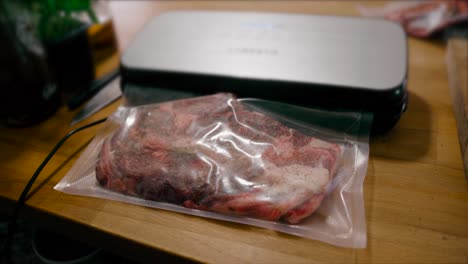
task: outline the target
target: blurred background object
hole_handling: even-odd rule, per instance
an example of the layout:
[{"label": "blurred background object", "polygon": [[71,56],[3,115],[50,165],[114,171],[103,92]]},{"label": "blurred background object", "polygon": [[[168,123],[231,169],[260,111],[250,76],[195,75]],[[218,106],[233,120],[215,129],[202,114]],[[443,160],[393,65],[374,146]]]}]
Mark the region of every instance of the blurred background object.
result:
[{"label": "blurred background object", "polygon": [[107,3],[103,1],[77,0],[70,0],[66,1],[42,0],[43,15],[38,27],[39,33],[45,46],[51,68],[65,101],[67,101],[81,93],[86,92],[90,87],[93,80],[97,77],[96,72],[96,67],[101,61],[117,52],[117,46],[111,17],[107,7]]},{"label": "blurred background object", "polygon": [[51,115],[62,102],[66,103],[76,97],[85,99],[92,95],[89,90],[93,87],[93,92],[98,92],[92,83],[97,78],[116,69],[119,63],[115,62],[112,66],[98,72],[96,67],[110,57],[116,57],[117,47],[112,21],[106,2],[102,1],[82,0],[32,0],[16,1],[0,0],[0,32],[1,42],[0,83],[7,102],[1,108],[1,115],[8,125],[24,126],[36,123]]},{"label": "blurred background object", "polygon": [[380,17],[400,23],[405,29],[408,34],[415,37],[428,37],[440,32],[447,28],[456,25],[468,23],[468,0],[432,0],[430,1],[397,1],[389,3],[382,7],[374,8],[362,6],[358,6],[359,12],[365,16]]},{"label": "blurred background object", "polygon": [[0,85],[4,100],[0,107],[2,119],[6,120],[7,124],[21,126],[31,124],[39,121],[52,114],[57,108],[59,104],[58,90],[51,77],[43,47],[35,31],[36,23],[38,19],[38,13],[28,12],[27,3],[20,1],[14,1],[0,0],[0,7],[0,47]]}]

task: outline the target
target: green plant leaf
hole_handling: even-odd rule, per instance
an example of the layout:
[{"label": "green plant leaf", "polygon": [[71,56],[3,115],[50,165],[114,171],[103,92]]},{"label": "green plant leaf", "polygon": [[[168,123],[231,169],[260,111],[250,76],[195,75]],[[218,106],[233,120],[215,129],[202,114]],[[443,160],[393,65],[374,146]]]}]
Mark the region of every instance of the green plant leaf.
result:
[{"label": "green plant leaf", "polygon": [[48,42],[54,41],[63,37],[69,33],[83,26],[83,23],[78,20],[71,17],[64,17],[57,14],[50,16],[42,27],[42,32],[41,36],[43,41],[47,43]]},{"label": "green plant leaf", "polygon": [[60,0],[56,2],[57,4],[58,9],[64,10],[66,12],[78,11],[87,10],[91,7],[91,0]]},{"label": "green plant leaf", "polygon": [[[57,8],[56,1],[54,0],[46,0],[42,2],[45,2],[44,6],[47,11],[47,13],[52,14],[56,12]],[[60,0],[58,1],[61,2]]]}]

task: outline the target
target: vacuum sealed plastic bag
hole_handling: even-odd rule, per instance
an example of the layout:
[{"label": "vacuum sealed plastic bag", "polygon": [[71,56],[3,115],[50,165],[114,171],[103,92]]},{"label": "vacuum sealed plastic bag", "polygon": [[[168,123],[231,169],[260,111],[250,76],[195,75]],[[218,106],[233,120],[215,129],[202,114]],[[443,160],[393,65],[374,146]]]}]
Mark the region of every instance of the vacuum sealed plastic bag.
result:
[{"label": "vacuum sealed plastic bag", "polygon": [[348,247],[366,247],[366,235],[362,188],[363,180],[367,169],[369,118],[359,113],[341,113],[316,110],[256,99],[236,99],[233,95],[223,93],[214,95],[134,107],[121,107],[111,118],[107,125],[88,147],[70,171],[55,188],[63,192],[100,197],[213,218],[259,226]]}]

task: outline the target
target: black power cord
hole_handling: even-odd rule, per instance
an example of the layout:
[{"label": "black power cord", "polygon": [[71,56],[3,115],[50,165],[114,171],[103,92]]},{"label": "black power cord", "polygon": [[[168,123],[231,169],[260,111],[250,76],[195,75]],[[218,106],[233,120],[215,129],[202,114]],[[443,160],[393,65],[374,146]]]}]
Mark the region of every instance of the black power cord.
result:
[{"label": "black power cord", "polygon": [[12,262],[11,257],[14,233],[16,232],[16,226],[19,213],[20,209],[24,206],[29,192],[32,186],[40,173],[57,151],[69,137],[80,131],[99,124],[107,120],[107,118],[104,118],[73,130],[68,133],[59,141],[48,155],[40,165],[32,176],[23,190],[19,198],[17,203],[16,203],[9,221],[7,237],[4,245],[3,252],[5,252],[0,255],[6,256],[6,261],[10,263]]}]

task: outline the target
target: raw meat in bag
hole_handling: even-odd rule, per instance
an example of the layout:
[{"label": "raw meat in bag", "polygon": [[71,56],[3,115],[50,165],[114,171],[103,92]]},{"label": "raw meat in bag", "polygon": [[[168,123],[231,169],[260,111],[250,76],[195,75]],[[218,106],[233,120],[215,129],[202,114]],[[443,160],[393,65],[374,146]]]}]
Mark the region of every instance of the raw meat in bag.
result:
[{"label": "raw meat in bag", "polygon": [[218,94],[212,96],[169,102],[149,107],[129,115],[125,123],[112,137],[105,140],[96,169],[96,176],[101,186],[115,191],[156,201],[175,203],[185,207],[276,221],[281,219],[292,224],[298,223],[316,210],[324,197],[326,189],[334,175],[336,162],[341,152],[340,146],[307,136],[280,123],[272,118],[260,113],[249,110],[229,94]]}]

